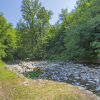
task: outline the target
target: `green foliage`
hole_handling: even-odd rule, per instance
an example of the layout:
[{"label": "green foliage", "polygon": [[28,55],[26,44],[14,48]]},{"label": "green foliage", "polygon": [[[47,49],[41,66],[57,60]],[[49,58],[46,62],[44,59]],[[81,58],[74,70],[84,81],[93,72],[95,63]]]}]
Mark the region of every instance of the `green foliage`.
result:
[{"label": "green foliage", "polygon": [[[43,59],[45,54],[45,45],[46,41],[45,40],[47,39],[48,35],[49,20],[51,17],[52,12],[51,11],[47,11],[44,7],[42,7],[38,0],[31,1],[29,0],[23,0],[22,3],[22,14],[24,21],[22,22],[20,21],[17,26],[18,33],[21,40],[22,41],[17,44],[21,46],[18,49],[18,51],[19,55],[17,56],[21,55],[20,57],[21,59],[23,54],[27,56],[23,56],[23,58],[38,59]],[[25,52],[22,52],[23,51]]]},{"label": "green foliage", "polygon": [[24,59],[37,60],[46,59],[73,60],[77,60],[100,56],[100,46],[99,48],[100,38],[100,0],[79,0],[77,1],[77,5],[73,11],[69,13],[68,13],[67,9],[63,9],[61,10],[61,14],[59,15],[59,19],[55,25],[50,25],[49,21],[53,12],[46,10],[46,8],[42,6],[39,0],[22,0],[22,7],[21,9],[22,13],[22,17],[23,19],[19,21],[17,25],[16,30],[12,28],[12,26],[6,22],[6,19],[0,13],[0,59],[4,58],[13,60],[14,58],[19,59],[26,60]]},{"label": "green foliage", "polygon": [[30,72],[26,72],[25,76],[29,78],[35,78],[40,76],[43,72],[43,70],[39,68],[35,68],[34,70]]},{"label": "green foliage", "polygon": [[94,41],[91,43],[91,45],[94,49],[96,54],[97,54],[98,57],[100,57],[100,42]]},{"label": "green foliage", "polygon": [[5,18],[4,18],[2,14],[0,14],[0,59],[5,58],[6,59],[10,59],[8,60],[12,59],[13,61],[14,57],[13,59],[14,53],[14,51],[16,47],[16,41],[17,41],[16,37],[16,33],[15,29],[13,29],[11,25],[7,23]]},{"label": "green foliage", "polygon": [[4,45],[0,43],[0,60],[4,57],[5,57],[6,54],[4,50],[5,48],[5,46]]},{"label": "green foliage", "polygon": [[[51,33],[55,34],[51,39],[51,41],[49,38],[49,45],[47,51],[48,49],[48,58],[53,59],[64,59],[73,60],[84,59],[98,56],[99,55],[100,47],[96,48],[95,46],[91,45],[92,44],[96,41],[100,42],[100,14],[100,6],[99,8],[100,1],[98,0],[79,0],[76,7],[71,13],[67,13],[67,10],[65,9],[62,10],[60,15],[59,16],[60,20],[58,24],[55,25],[56,29]],[[99,46],[99,44],[97,45]]]}]

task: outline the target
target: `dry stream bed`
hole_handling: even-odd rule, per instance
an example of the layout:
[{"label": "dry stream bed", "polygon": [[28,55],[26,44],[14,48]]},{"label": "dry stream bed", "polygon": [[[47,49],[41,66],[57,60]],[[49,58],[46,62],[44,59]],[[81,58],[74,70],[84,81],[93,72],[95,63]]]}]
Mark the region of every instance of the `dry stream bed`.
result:
[{"label": "dry stream bed", "polygon": [[[17,72],[21,74],[25,74],[23,75],[27,76],[32,79],[40,79],[53,80],[58,82],[62,82],[69,83],[73,85],[78,86],[85,88],[85,89],[90,91],[99,96],[100,96],[100,66],[91,65],[91,68],[90,66],[89,66],[82,64],[76,64],[72,62],[56,61],[32,61],[28,62],[25,62],[9,64],[7,65],[11,71]],[[33,71],[34,73],[34,69],[35,70],[36,70],[34,75]],[[92,66],[96,66],[94,67],[93,68]]]}]

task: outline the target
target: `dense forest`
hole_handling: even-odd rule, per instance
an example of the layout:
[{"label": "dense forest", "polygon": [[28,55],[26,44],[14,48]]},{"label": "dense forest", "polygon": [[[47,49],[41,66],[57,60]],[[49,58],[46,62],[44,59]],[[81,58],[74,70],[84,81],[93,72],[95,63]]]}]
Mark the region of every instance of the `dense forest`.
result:
[{"label": "dense forest", "polygon": [[2,13],[0,13],[0,59],[3,60],[15,60],[17,59],[24,60],[28,59],[33,60],[43,60],[47,59],[60,60],[77,60],[95,57],[99,57],[100,55],[100,0],[79,0],[77,1],[77,5],[69,14],[67,10],[68,9],[62,9],[60,14],[59,15],[59,20],[53,25],[50,24],[50,20],[52,17],[53,12],[51,11],[46,10],[39,1],[40,0],[22,0],[21,13],[22,11],[22,19],[17,23],[16,28],[12,28],[14,27],[9,23],[7,23],[7,21],[4,17]]}]

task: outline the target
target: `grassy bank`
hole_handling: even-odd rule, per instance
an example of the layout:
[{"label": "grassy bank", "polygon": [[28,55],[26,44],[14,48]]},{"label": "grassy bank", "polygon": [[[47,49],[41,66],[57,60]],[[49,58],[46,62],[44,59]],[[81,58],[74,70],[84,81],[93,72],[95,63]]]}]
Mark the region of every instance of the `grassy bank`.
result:
[{"label": "grassy bank", "polygon": [[14,73],[8,70],[7,68],[3,67],[1,67],[5,65],[0,65],[0,100],[97,100],[96,97],[93,97],[89,95],[84,93],[85,92],[78,89],[79,88],[69,85],[64,84],[66,83],[60,83],[51,81],[41,80],[29,80],[25,78],[22,76],[17,75]]}]

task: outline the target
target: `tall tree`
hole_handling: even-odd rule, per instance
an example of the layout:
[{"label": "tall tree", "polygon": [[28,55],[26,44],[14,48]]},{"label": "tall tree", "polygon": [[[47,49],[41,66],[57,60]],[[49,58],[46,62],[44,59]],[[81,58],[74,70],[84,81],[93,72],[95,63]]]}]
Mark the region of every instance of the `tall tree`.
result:
[{"label": "tall tree", "polygon": [[0,59],[6,57],[4,58],[11,60],[9,59],[13,60],[14,58],[14,51],[16,48],[16,42],[17,40],[16,35],[16,31],[12,26],[11,24],[7,23],[5,18],[4,18],[2,14],[0,14]]},{"label": "tall tree", "polygon": [[26,50],[27,56],[28,57],[32,59],[37,59],[42,58],[44,54],[43,55],[43,50],[44,50],[43,46],[45,39],[44,40],[45,35],[48,35],[45,32],[46,29],[49,25],[49,20],[51,17],[52,13],[51,11],[47,11],[44,7],[41,6],[41,3],[39,3],[39,0],[23,0],[22,3],[22,10],[23,22],[18,23],[18,26],[19,34],[22,34],[19,36],[21,36],[23,48],[24,49]]}]

